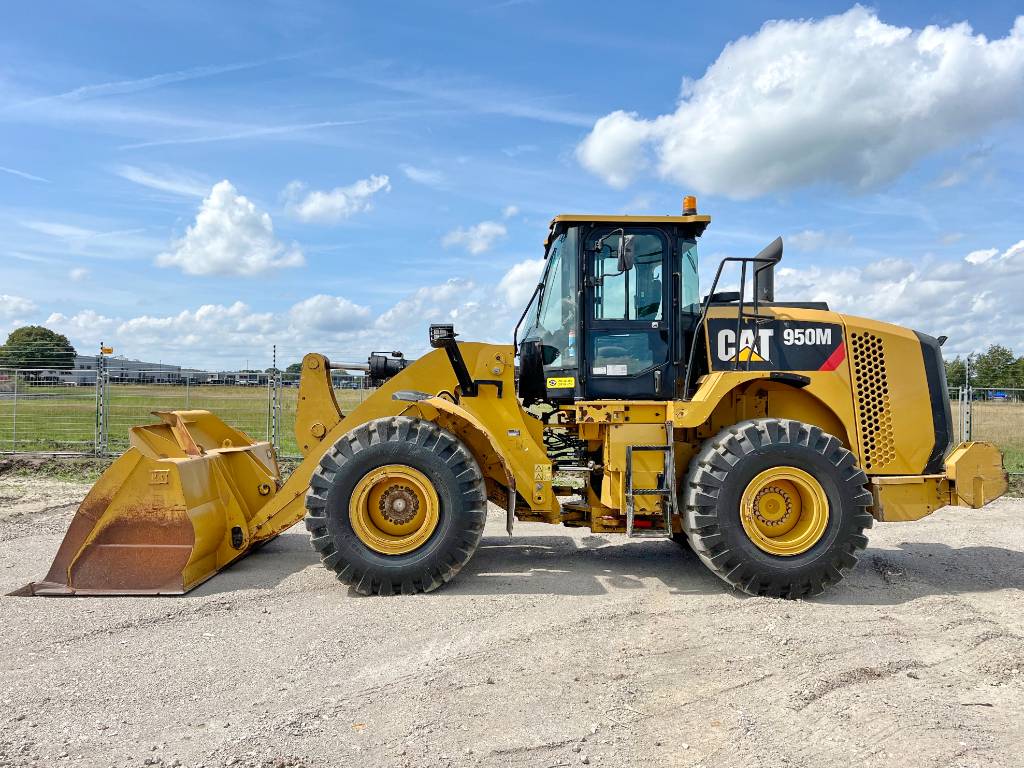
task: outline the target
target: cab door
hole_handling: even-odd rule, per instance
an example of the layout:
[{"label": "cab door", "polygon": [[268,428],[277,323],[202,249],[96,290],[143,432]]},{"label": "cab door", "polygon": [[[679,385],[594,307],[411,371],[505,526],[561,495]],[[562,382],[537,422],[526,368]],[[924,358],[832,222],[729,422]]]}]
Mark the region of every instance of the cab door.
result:
[{"label": "cab door", "polygon": [[[585,300],[586,312],[584,321],[586,394],[587,399],[666,399],[673,394],[670,323],[668,316],[670,274],[668,267],[671,244],[665,233],[655,228],[634,228],[596,227],[588,233],[584,244]],[[635,258],[631,269],[619,272],[617,254],[620,237],[633,234]]]}]

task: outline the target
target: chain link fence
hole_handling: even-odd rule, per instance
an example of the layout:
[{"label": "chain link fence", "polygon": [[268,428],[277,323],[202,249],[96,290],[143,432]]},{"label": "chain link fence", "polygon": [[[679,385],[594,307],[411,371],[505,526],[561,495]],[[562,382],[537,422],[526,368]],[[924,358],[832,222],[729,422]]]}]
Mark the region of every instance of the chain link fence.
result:
[{"label": "chain link fence", "polygon": [[950,388],[951,406],[956,437],[959,440],[974,440],[991,442],[997,445],[1004,454],[1004,464],[1010,473],[1016,475],[1024,474],[1024,388],[979,388],[968,386]]},{"label": "chain link fence", "polygon": [[[300,374],[236,372],[168,374],[165,370],[135,371],[129,378],[114,371],[91,370],[13,369],[0,368],[0,454],[39,453],[66,455],[117,455],[128,448],[129,427],[153,422],[153,411],[202,409],[213,412],[230,425],[258,440],[269,440],[283,459],[300,456],[293,432]],[[353,409],[371,393],[364,377],[335,376],[335,395],[344,413]]]},{"label": "chain link fence", "polygon": [[99,406],[100,390],[96,371],[77,371],[75,379],[66,379],[57,372],[46,369],[0,369],[0,451],[12,453],[41,452],[60,454],[93,454],[99,442]]}]

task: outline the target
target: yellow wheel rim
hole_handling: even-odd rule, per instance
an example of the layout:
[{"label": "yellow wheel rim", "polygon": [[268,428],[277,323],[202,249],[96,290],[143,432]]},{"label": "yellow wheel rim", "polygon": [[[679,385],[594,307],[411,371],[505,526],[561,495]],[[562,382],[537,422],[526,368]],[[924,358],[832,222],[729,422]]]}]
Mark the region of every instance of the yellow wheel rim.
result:
[{"label": "yellow wheel rim", "polygon": [[805,552],[817,543],[827,527],[829,516],[828,500],[819,482],[809,473],[795,467],[781,466],[762,471],[749,483],[742,496],[740,506],[740,518],[744,530],[752,542],[762,550],[772,555],[791,556]]},{"label": "yellow wheel rim", "polygon": [[372,470],[359,480],[352,492],[349,505],[349,518],[353,531],[366,546],[379,553],[387,555],[399,555],[412,552],[426,542],[437,528],[440,508],[437,492],[427,477],[417,469],[404,465],[390,464]]}]

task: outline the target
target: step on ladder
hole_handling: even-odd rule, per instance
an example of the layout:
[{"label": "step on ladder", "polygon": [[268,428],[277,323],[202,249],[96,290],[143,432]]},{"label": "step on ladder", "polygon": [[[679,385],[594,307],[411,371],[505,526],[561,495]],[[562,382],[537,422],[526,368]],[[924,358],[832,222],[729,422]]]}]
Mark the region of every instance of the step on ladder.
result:
[{"label": "step on ladder", "polygon": [[[668,538],[672,536],[672,517],[676,509],[675,470],[673,432],[672,423],[667,423],[666,428],[666,445],[626,445],[626,490],[625,494],[626,506],[626,535],[631,538]],[[635,451],[659,451],[664,453],[663,471],[657,488],[634,488],[633,455]],[[663,528],[636,528],[635,523],[635,500],[636,496],[658,496],[662,498],[662,510]]]}]

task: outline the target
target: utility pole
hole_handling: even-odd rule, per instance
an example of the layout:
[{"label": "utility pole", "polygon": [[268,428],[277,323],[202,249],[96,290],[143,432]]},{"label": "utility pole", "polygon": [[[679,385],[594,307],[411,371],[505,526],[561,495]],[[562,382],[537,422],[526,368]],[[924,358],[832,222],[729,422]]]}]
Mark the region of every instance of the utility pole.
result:
[{"label": "utility pole", "polygon": [[971,385],[971,362],[969,354],[965,362],[965,373],[964,384],[961,389],[960,402],[960,432],[962,441],[970,441],[972,437],[972,412],[973,391]]},{"label": "utility pole", "polygon": [[269,400],[268,422],[267,426],[268,438],[276,452],[277,446],[277,379],[276,356],[276,343],[272,347],[272,364],[268,378]]},{"label": "utility pole", "polygon": [[22,370],[15,368],[13,377],[14,379],[13,402],[12,443],[12,453],[18,453],[17,430],[18,391],[18,381]]}]

